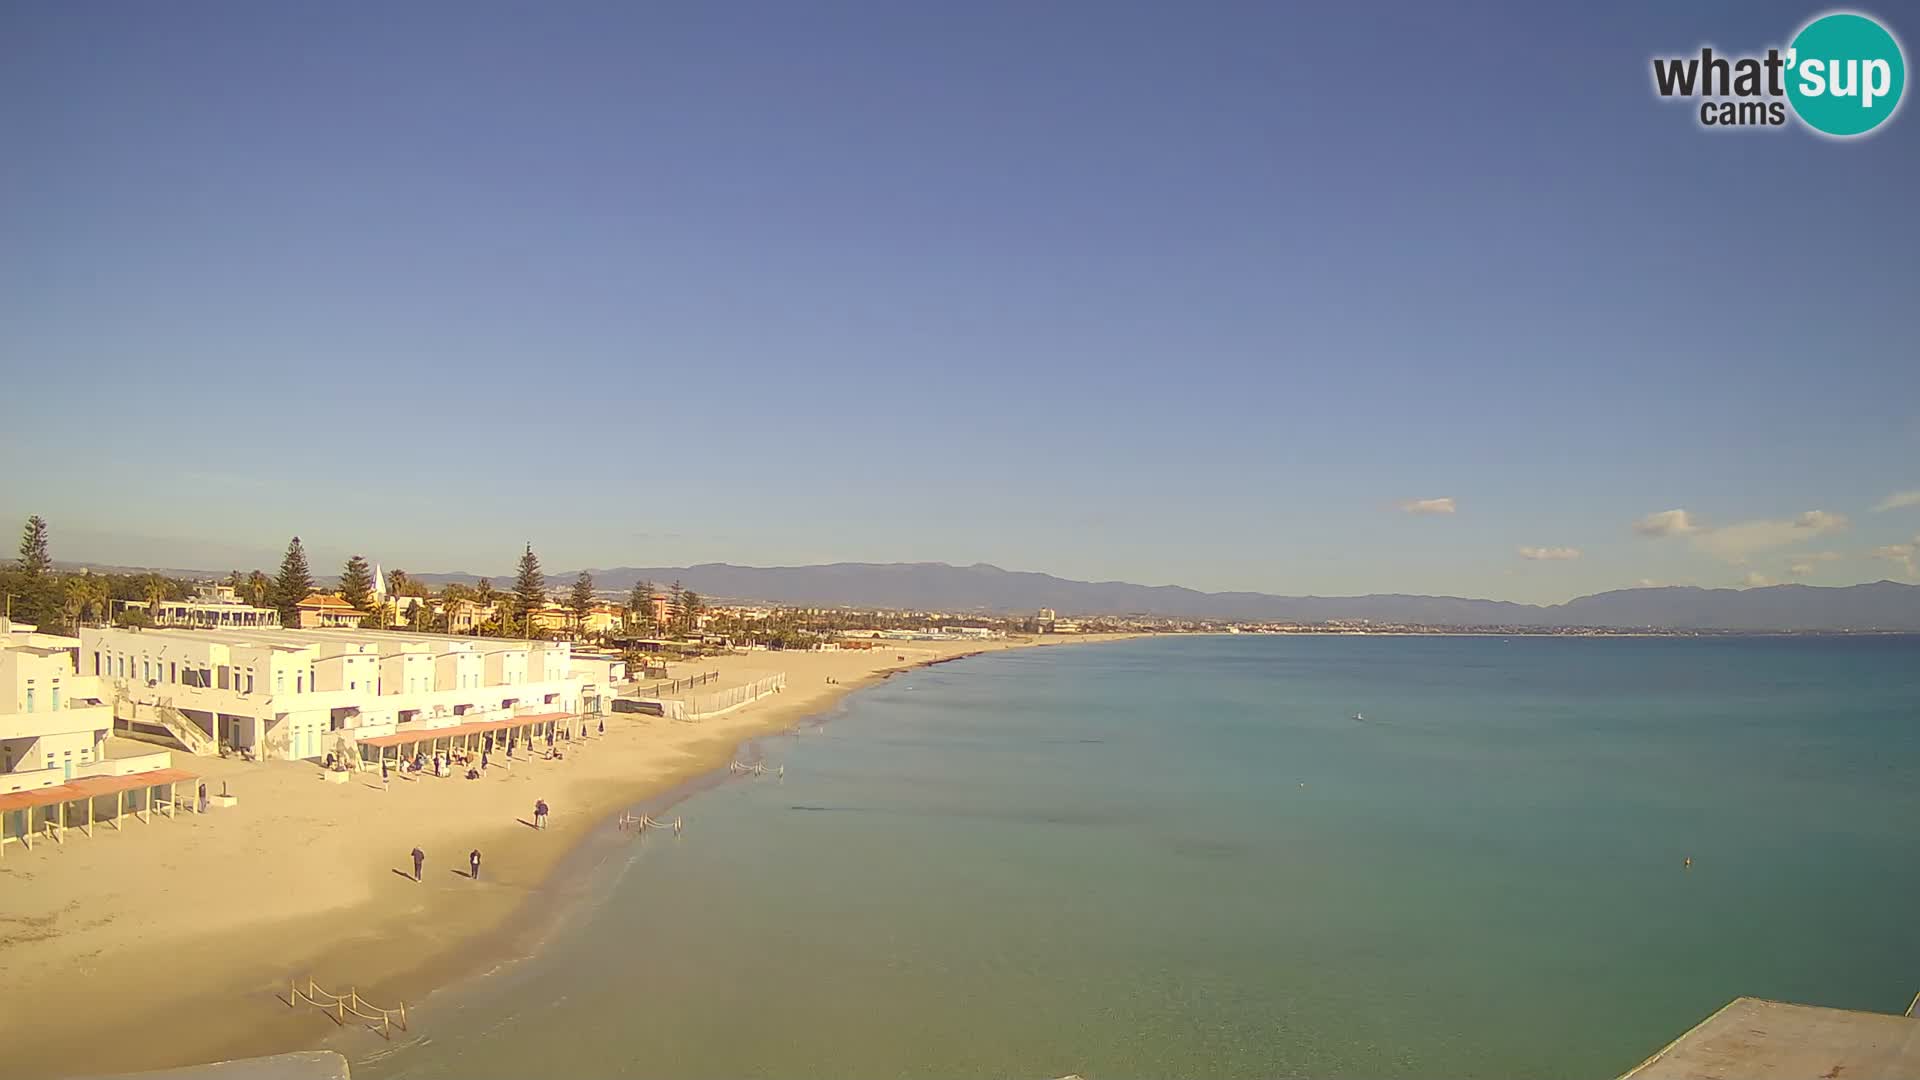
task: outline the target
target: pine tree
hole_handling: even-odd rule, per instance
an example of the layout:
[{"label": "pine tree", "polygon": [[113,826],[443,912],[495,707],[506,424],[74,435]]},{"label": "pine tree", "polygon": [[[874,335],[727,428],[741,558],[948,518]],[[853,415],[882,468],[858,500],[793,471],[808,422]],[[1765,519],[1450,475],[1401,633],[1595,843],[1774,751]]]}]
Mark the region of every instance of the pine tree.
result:
[{"label": "pine tree", "polygon": [[23,527],[18,566],[14,575],[13,591],[16,595],[13,605],[14,616],[49,629],[59,618],[59,601],[52,576],[52,562],[49,551],[48,528],[44,519],[37,514],[29,517]]},{"label": "pine tree", "polygon": [[529,616],[545,604],[546,598],[544,579],[537,556],[533,553],[529,542],[519,560],[517,577],[514,592],[514,605],[516,620],[523,628],[531,626]]},{"label": "pine tree", "polygon": [[593,580],[589,572],[583,569],[579,574],[571,589],[569,604],[575,619],[576,631],[583,632],[594,605],[595,597]]},{"label": "pine tree", "polygon": [[691,633],[696,631],[702,606],[701,599],[695,591],[688,589],[682,592],[680,597],[681,607],[681,615],[685,631]]},{"label": "pine tree", "polygon": [[345,564],[340,585],[341,599],[364,614],[373,614],[374,606],[372,596],[373,582],[370,566],[363,556],[355,554]]},{"label": "pine tree", "polygon": [[635,626],[643,626],[651,630],[656,629],[652,600],[654,588],[651,582],[642,580],[634,584],[629,599],[629,623]]},{"label": "pine tree", "polygon": [[271,601],[279,609],[282,625],[288,627],[298,626],[298,604],[312,592],[314,585],[301,539],[295,535],[291,541],[284,556],[278,575],[273,583]]}]

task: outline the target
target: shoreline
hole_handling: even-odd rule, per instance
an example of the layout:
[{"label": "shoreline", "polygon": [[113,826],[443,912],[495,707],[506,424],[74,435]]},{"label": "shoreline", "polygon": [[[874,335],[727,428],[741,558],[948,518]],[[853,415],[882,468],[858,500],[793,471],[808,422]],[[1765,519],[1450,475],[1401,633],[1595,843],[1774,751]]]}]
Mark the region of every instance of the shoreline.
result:
[{"label": "shoreline", "polygon": [[[234,785],[243,802],[236,810],[113,831],[0,864],[0,977],[37,1008],[0,1012],[0,1037],[9,1047],[10,1075],[31,1078],[159,1068],[329,1045],[340,1030],[312,1009],[285,1005],[287,980],[310,973],[326,989],[354,985],[378,1005],[423,1004],[430,995],[527,958],[587,898],[593,870],[607,855],[595,845],[622,811],[663,809],[724,781],[726,765],[744,744],[797,729],[856,691],[906,671],[992,652],[1122,640],[1143,635],[1113,634],[991,642],[893,642],[870,652],[733,655],[704,663],[744,676],[777,668],[789,671],[789,690],[706,720],[686,724],[638,714],[609,714],[607,733],[573,749],[565,762],[522,762],[514,774],[478,783],[411,778],[383,792],[359,774],[345,787],[317,784],[311,762],[239,765],[176,754],[181,765]],[[514,817],[536,796],[554,802],[552,826],[536,833]],[[452,857],[470,843],[484,852],[480,882],[469,882]],[[416,842],[431,854],[422,883],[412,882],[404,852]]]}]

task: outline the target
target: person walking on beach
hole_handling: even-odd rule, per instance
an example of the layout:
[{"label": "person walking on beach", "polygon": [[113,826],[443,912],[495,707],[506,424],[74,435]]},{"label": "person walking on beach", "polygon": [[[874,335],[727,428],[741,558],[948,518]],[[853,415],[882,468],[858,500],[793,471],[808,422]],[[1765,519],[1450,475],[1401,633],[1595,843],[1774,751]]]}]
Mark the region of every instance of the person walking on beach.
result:
[{"label": "person walking on beach", "polygon": [[537,800],[534,810],[535,825],[536,829],[544,829],[546,825],[546,821],[548,812],[548,804],[543,800]]},{"label": "person walking on beach", "polygon": [[198,812],[202,814],[206,813],[208,809],[208,790],[206,784],[203,782],[198,785]]},{"label": "person walking on beach", "polygon": [[605,728],[604,719],[601,719],[598,723],[598,733],[604,736]]},{"label": "person walking on beach", "polygon": [[411,852],[414,869],[414,879],[418,884],[422,879],[422,870],[425,857],[424,851],[417,846]]},{"label": "person walking on beach", "polygon": [[470,871],[470,880],[478,881],[481,863],[481,854],[476,848],[469,853]]},{"label": "person walking on beach", "polygon": [[480,763],[481,770],[487,769],[489,765],[490,747],[482,752]]},{"label": "person walking on beach", "polygon": [[387,759],[383,757],[381,764],[381,776],[383,791],[390,790],[390,767]]}]

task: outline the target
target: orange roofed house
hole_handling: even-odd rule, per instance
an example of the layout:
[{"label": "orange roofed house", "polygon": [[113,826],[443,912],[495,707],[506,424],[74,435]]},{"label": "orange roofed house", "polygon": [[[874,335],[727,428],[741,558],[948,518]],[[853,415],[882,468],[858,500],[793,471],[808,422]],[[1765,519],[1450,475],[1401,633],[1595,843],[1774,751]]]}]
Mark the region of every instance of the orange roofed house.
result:
[{"label": "orange roofed house", "polygon": [[298,626],[302,629],[325,628],[358,628],[366,614],[346,602],[337,594],[325,594],[315,593],[296,604],[298,611]]}]

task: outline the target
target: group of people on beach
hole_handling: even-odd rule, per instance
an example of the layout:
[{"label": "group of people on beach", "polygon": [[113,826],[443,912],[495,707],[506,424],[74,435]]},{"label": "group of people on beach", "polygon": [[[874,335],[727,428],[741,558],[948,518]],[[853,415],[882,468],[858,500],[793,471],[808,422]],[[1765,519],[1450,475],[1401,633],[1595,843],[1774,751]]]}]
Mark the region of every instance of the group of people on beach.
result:
[{"label": "group of people on beach", "polygon": [[[535,801],[533,823],[535,829],[543,830],[546,828],[550,810],[548,803],[543,798]],[[413,866],[413,879],[417,884],[423,880],[423,869],[427,854],[417,845],[410,853]],[[479,881],[481,852],[476,848],[469,852],[469,879]]]},{"label": "group of people on beach", "polygon": [[[423,870],[426,854],[420,847],[417,846],[410,852],[413,864],[413,880],[417,883],[422,880]],[[469,852],[469,870],[468,875],[470,879],[477,882],[479,878],[481,861],[481,852],[476,848]]]},{"label": "group of people on beach", "polygon": [[[430,765],[436,777],[449,775],[455,766],[467,765],[466,779],[479,779],[483,770],[489,767],[493,751],[502,744],[507,757],[512,759],[520,741],[511,737],[497,741],[492,733],[484,735],[483,748],[476,758],[471,752],[460,750],[432,754]],[[574,736],[572,728],[558,728],[547,734],[548,757],[560,760],[564,756],[556,745],[556,734],[559,741],[571,741]],[[550,811],[549,805],[543,797],[534,803],[533,826],[539,830],[546,829]],[[422,882],[426,853],[417,845],[410,853],[413,866],[413,881]],[[403,771],[418,773],[429,767],[429,760],[425,754],[416,754],[413,760],[401,763]],[[469,852],[469,879],[479,881],[481,854],[477,848]],[[382,758],[381,777],[383,790],[389,790],[392,770],[389,760]],[[590,729],[583,720],[578,730],[578,738],[585,740]],[[598,734],[605,735],[605,720],[598,721]],[[204,810],[206,792],[204,783],[199,790]],[[327,764],[330,769],[334,766],[334,757],[330,753]]]}]

